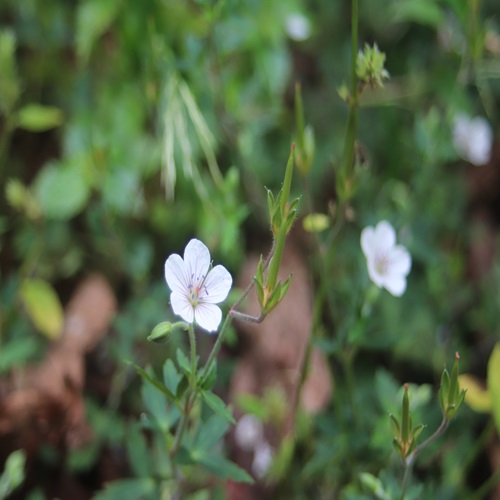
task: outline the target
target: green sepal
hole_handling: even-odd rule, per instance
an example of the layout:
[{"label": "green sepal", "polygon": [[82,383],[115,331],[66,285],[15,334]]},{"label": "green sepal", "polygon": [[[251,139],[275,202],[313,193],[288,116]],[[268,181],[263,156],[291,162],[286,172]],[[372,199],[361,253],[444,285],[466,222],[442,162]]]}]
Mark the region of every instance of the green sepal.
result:
[{"label": "green sepal", "polygon": [[393,446],[397,452],[401,457],[404,457],[404,455],[402,447],[399,440],[397,438],[393,438],[392,443]]},{"label": "green sepal", "polygon": [[444,367],[441,379],[441,386],[439,392],[439,398],[443,413],[446,413],[447,408],[448,404],[447,403],[447,399],[449,392],[450,382],[450,378],[447,370]]},{"label": "green sepal", "polygon": [[301,198],[295,198],[291,203],[289,207],[287,212],[286,225],[286,233],[287,235],[291,228],[292,227],[297,215],[297,209],[300,199]]},{"label": "green sepal", "polygon": [[282,221],[283,220],[281,211],[279,207],[279,202],[282,194],[281,190],[278,195],[276,203],[277,207],[272,216],[271,222],[272,228],[273,233],[275,237],[277,236],[281,227]]},{"label": "green sepal", "polygon": [[401,434],[401,430],[399,422],[395,416],[396,415],[391,414],[389,415],[391,427],[394,438],[399,438]]},{"label": "green sepal", "polygon": [[458,373],[458,359],[456,359],[453,367],[451,376],[450,377],[450,381],[448,393],[448,404],[455,404],[458,398],[460,389],[459,390]]},{"label": "green sepal", "polygon": [[423,430],[426,426],[423,424],[419,424],[412,430],[411,437],[412,441],[416,441],[419,436]]},{"label": "green sepal", "polygon": [[169,322],[161,322],[154,327],[150,334],[147,338],[148,341],[158,343],[162,343],[166,341],[172,332],[172,324]]},{"label": "green sepal", "polygon": [[401,434],[401,438],[404,443],[408,442],[411,430],[411,420],[409,406],[408,386],[409,385],[405,384],[405,389],[403,397],[402,408],[402,413]]},{"label": "green sepal", "polygon": [[265,306],[264,301],[264,292],[262,284],[259,283],[256,278],[254,278],[256,291],[258,297],[259,303],[262,309]]},{"label": "green sepal", "polygon": [[263,263],[263,258],[261,254],[260,259],[257,268],[256,274],[254,278],[257,284],[259,284],[262,288],[264,283]]},{"label": "green sepal", "polygon": [[267,198],[268,208],[271,222],[273,219],[274,213],[276,209],[276,204],[274,196],[271,190],[267,189]]},{"label": "green sepal", "polygon": [[266,314],[273,310],[275,306],[276,307],[280,300],[280,295],[282,286],[280,281],[279,280],[275,287],[271,293],[267,302],[265,305],[265,311],[264,311]]},{"label": "green sepal", "polygon": [[293,274],[292,272],[287,279],[281,287],[280,290],[278,303],[282,301],[286,294],[289,288]]}]

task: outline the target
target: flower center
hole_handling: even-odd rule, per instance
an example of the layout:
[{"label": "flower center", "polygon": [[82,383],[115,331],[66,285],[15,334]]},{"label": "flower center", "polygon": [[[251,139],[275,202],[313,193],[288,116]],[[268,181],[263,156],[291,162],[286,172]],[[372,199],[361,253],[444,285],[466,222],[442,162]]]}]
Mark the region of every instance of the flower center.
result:
[{"label": "flower center", "polygon": [[375,261],[375,268],[377,272],[381,275],[383,275],[387,274],[388,269],[389,265],[389,260],[388,255],[384,253],[385,254],[380,254],[376,256]]},{"label": "flower center", "polygon": [[193,307],[196,307],[208,294],[208,289],[204,284],[206,277],[205,275],[201,275],[201,277],[195,277],[193,273],[191,276],[191,282],[188,286],[189,294],[189,300]]}]

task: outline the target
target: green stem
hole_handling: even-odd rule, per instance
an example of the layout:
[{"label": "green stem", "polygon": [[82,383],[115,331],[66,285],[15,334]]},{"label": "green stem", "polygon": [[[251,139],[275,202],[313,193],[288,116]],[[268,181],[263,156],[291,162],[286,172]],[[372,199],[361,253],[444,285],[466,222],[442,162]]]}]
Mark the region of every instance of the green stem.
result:
[{"label": "green stem", "polygon": [[357,426],[359,420],[359,416],[357,411],[357,407],[354,395],[356,391],[355,388],[353,368],[353,363],[354,357],[356,352],[354,347],[350,348],[348,346],[347,351],[342,352],[341,360],[344,371],[346,378],[347,389],[349,402],[351,407],[352,415],[355,426]]},{"label": "green stem", "polygon": [[275,250],[270,262],[269,267],[266,286],[267,290],[271,293],[275,287],[280,266],[284,250],[287,230],[286,223],[287,222],[283,221],[280,228],[278,235],[275,241]]},{"label": "green stem", "polygon": [[358,0],[352,0],[351,28],[351,96],[356,95],[357,91],[357,84],[356,65],[358,49]]},{"label": "green stem", "polygon": [[190,344],[191,360],[191,383],[193,391],[197,390],[196,389],[196,382],[197,378],[196,369],[196,340],[193,323],[189,324],[188,332]]},{"label": "green stem", "polygon": [[211,366],[215,359],[221,347],[223,339],[224,333],[231,320],[231,315],[227,314],[216,341],[214,345],[207,361],[203,369],[203,378],[209,373]]},{"label": "green stem", "polygon": [[3,185],[4,177],[6,173],[7,159],[7,154],[11,139],[13,133],[15,128],[13,119],[8,117],[5,119],[4,130],[0,137],[0,185]]},{"label": "green stem", "polygon": [[404,459],[405,471],[402,484],[401,496],[400,499],[403,500],[406,490],[413,465],[414,462],[418,454],[426,447],[434,441],[443,434],[447,427],[449,422],[450,421],[445,418],[444,417],[438,429],[426,440],[418,446]]},{"label": "green stem", "polygon": [[343,182],[342,191],[342,198],[350,198],[352,170],[353,170],[355,154],[355,143],[357,135],[358,125],[359,98],[358,93],[358,86],[356,70],[356,64],[358,49],[358,0],[352,0],[351,38],[351,75],[349,105],[349,111],[346,135],[343,160],[341,181]]}]

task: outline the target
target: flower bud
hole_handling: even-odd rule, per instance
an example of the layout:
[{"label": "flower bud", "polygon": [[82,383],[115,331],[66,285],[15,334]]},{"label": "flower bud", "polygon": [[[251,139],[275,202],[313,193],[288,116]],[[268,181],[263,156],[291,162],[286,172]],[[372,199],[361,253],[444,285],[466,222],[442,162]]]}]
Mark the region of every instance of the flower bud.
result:
[{"label": "flower bud", "polygon": [[451,376],[447,372],[446,368],[444,368],[441,380],[441,386],[439,392],[439,398],[444,417],[449,420],[455,415],[465,399],[466,390],[460,390],[458,367],[458,362],[460,358],[458,351],[455,356],[455,361]]},{"label": "flower bud", "polygon": [[151,333],[147,338],[148,341],[157,343],[161,343],[165,342],[170,335],[182,331],[187,331],[189,327],[187,323],[180,321],[175,323],[165,322],[160,323],[156,325],[153,329]]}]

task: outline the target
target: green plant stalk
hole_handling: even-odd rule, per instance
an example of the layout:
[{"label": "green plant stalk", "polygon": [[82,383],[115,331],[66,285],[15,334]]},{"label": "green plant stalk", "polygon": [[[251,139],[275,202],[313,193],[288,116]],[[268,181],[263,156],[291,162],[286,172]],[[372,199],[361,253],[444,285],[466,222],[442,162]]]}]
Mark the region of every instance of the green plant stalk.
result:
[{"label": "green plant stalk", "polygon": [[402,485],[401,494],[400,500],[404,500],[404,497],[411,472],[413,464],[418,454],[425,448],[443,434],[447,427],[449,422],[449,420],[444,417],[440,425],[436,431],[426,440],[418,446],[408,455],[404,461],[405,469]]},{"label": "green plant stalk", "polygon": [[188,330],[190,344],[191,372],[191,383],[193,391],[196,391],[196,383],[197,379],[196,368],[196,340],[193,323],[190,323]]},{"label": "green plant stalk", "polygon": [[219,333],[216,341],[212,349],[203,369],[203,378],[209,373],[211,366],[215,359],[221,347],[225,331],[231,320],[231,315],[227,314]]},{"label": "green plant stalk", "polygon": [[303,105],[301,93],[301,86],[298,81],[295,86],[295,107],[296,113],[297,141],[300,154],[304,154],[304,120]]},{"label": "green plant stalk", "polygon": [[7,161],[7,154],[11,139],[13,133],[15,128],[15,120],[9,116],[5,118],[4,128],[3,132],[0,137],[0,185],[4,185],[4,178],[6,174]]},{"label": "green plant stalk", "polygon": [[281,207],[282,223],[286,225],[285,223],[286,207],[289,197],[290,193],[293,174],[293,157],[295,148],[295,144],[293,142],[291,149],[290,155],[286,167],[285,176],[282,189]]},{"label": "green plant stalk", "polygon": [[346,196],[346,183],[349,184],[353,169],[355,152],[355,142],[357,137],[359,104],[358,99],[358,85],[356,71],[356,65],[358,49],[358,0],[352,0],[351,37],[351,77],[350,88],[349,111],[344,151],[343,163],[341,173],[342,182],[344,183],[343,196]]},{"label": "green plant stalk", "polygon": [[268,274],[267,279],[266,288],[269,294],[274,290],[277,280],[278,273],[280,266],[284,250],[286,237],[286,225],[287,224],[283,223],[280,228],[278,235],[276,239],[275,251],[272,258],[270,262]]},{"label": "green plant stalk", "polygon": [[356,353],[356,348],[352,346],[352,349],[346,350],[342,352],[341,360],[343,369],[345,374],[347,387],[348,397],[351,408],[354,424],[357,426],[359,422],[359,418],[355,396],[354,397],[356,389],[354,379],[353,363]]}]

